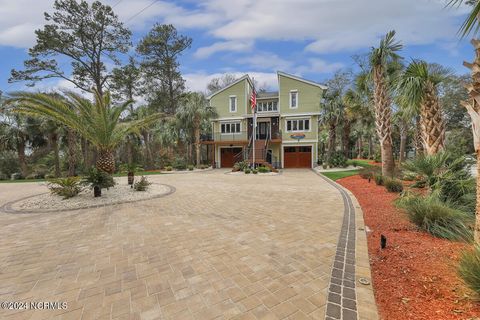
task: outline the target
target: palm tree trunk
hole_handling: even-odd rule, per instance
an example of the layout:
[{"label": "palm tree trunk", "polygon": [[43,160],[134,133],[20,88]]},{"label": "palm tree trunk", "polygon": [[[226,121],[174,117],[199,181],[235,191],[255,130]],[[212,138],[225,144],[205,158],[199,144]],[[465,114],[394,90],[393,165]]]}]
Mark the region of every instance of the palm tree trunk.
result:
[{"label": "palm tree trunk", "polygon": [[362,137],[363,136],[359,135],[358,140],[358,147],[357,158],[362,158],[363,144]]},{"label": "palm tree trunk", "polygon": [[344,119],[345,123],[343,130],[343,151],[344,155],[346,158],[350,158],[350,128],[351,130],[350,122],[347,120],[345,120]]},{"label": "palm tree trunk", "polygon": [[420,117],[417,117],[416,121],[416,125],[414,138],[415,150],[415,156],[419,156],[424,154],[424,148],[422,134],[422,128],[420,120]]},{"label": "palm tree trunk", "polygon": [[115,159],[114,154],[112,151],[108,150],[100,150],[98,156],[98,160],[97,158],[96,165],[97,169],[101,170],[110,174],[113,174],[115,171]]},{"label": "palm tree trunk", "polygon": [[200,147],[201,147],[200,142],[200,128],[201,127],[197,126],[195,128],[195,142],[196,160],[196,165],[199,166],[201,162],[201,158]]},{"label": "palm tree trunk", "polygon": [[424,103],[422,103],[420,116],[425,148],[427,155],[433,155],[444,149],[445,135],[445,127],[437,94],[435,89],[432,84],[426,88]]},{"label": "palm tree trunk", "polygon": [[54,155],[54,165],[55,177],[59,178],[61,174],[60,165],[59,147],[58,142],[58,136],[57,132],[52,132],[50,135],[50,142]]},{"label": "palm tree trunk", "polygon": [[393,176],[394,169],[393,146],[391,134],[391,112],[390,99],[385,78],[384,77],[384,69],[380,66],[376,66],[373,73],[374,81],[374,91],[375,109],[376,127],[377,133],[380,141],[382,161],[382,175],[387,176]]},{"label": "palm tree trunk", "polygon": [[21,173],[23,178],[25,178],[28,174],[28,167],[26,161],[25,149],[26,141],[25,137],[23,133],[19,133],[18,137],[17,146],[17,154],[19,161]]},{"label": "palm tree trunk", "polygon": [[76,156],[76,137],[74,131],[68,128],[67,133],[68,163],[68,176],[75,176]]},{"label": "palm tree trunk", "polygon": [[399,163],[401,163],[405,161],[406,151],[407,135],[407,131],[405,127],[405,126],[402,125],[400,129],[400,138]]},{"label": "palm tree trunk", "polygon": [[326,163],[329,164],[333,153],[335,152],[336,134],[336,126],[333,124],[331,124],[329,130],[329,134],[327,152]]}]

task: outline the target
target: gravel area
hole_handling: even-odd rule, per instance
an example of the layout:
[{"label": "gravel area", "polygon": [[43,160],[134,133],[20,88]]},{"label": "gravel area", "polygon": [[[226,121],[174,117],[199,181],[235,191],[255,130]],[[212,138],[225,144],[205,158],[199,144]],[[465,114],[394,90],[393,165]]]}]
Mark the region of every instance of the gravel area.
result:
[{"label": "gravel area", "polygon": [[138,201],[157,197],[171,192],[171,188],[166,185],[153,183],[146,191],[136,191],[128,185],[122,184],[118,184],[112,188],[102,190],[102,196],[95,198],[91,189],[85,189],[78,195],[69,199],[62,199],[62,197],[49,193],[45,185],[45,193],[23,199],[16,202],[11,205],[11,209],[18,211],[47,211],[68,210],[85,208],[99,206],[110,205],[120,203]]}]

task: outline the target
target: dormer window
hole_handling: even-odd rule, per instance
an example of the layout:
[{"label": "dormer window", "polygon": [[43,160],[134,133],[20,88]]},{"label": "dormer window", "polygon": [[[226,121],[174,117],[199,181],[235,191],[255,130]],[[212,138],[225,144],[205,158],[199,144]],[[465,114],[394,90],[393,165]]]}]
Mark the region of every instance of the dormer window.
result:
[{"label": "dormer window", "polygon": [[237,111],[237,97],[235,96],[231,96],[229,97],[230,105],[229,104],[230,108],[231,109],[229,109],[232,113]]},{"label": "dormer window", "polygon": [[290,92],[290,108],[297,108],[298,106],[298,92],[297,90],[293,90],[291,91]]}]

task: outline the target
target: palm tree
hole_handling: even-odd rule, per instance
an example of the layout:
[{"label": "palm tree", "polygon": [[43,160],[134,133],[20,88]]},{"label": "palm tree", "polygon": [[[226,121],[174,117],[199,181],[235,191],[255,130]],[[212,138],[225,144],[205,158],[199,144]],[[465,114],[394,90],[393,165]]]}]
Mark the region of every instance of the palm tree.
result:
[{"label": "palm tree", "polygon": [[325,102],[322,107],[321,112],[319,119],[320,124],[326,127],[328,132],[327,152],[326,154],[325,163],[330,165],[330,161],[332,156],[336,149],[336,135],[337,127],[342,116],[344,107],[342,99],[341,94],[338,90],[331,90],[326,93],[325,98]]},{"label": "palm tree", "polygon": [[196,158],[196,165],[199,166],[200,164],[200,144],[201,126],[203,121],[207,121],[212,118],[216,116],[216,112],[215,108],[211,107],[208,102],[204,95],[200,93],[189,93],[186,97],[183,104],[180,107],[177,113],[177,116],[184,128],[192,128],[193,130]]},{"label": "palm tree", "polygon": [[77,94],[72,92],[67,92],[63,97],[47,94],[39,93],[17,92],[10,95],[9,104],[14,112],[30,115],[44,117],[62,124],[72,129],[87,140],[97,148],[99,155],[96,164],[97,168],[111,174],[115,171],[115,164],[114,151],[118,144],[122,142],[129,133],[135,132],[152,124],[162,116],[160,113],[156,113],[139,120],[127,122],[121,122],[121,114],[127,109],[131,102],[130,100],[118,106],[112,106],[109,92],[103,96],[96,92],[94,103]]},{"label": "palm tree", "polygon": [[439,100],[437,87],[445,78],[450,73],[447,69],[435,64],[428,64],[427,62],[419,60],[413,60],[402,75],[398,85],[401,97],[407,106],[412,107],[415,113],[419,113],[422,134],[421,134],[425,150],[428,155],[435,154],[444,149],[445,139],[445,125]]},{"label": "palm tree", "polygon": [[382,169],[382,174],[386,176],[393,175],[394,165],[391,130],[391,109],[390,82],[388,70],[390,64],[401,59],[397,52],[402,49],[402,45],[395,40],[395,31],[390,31],[381,39],[379,47],[372,49],[369,56],[371,72],[373,78],[374,88],[373,96],[374,98],[376,125],[376,129],[381,147]]},{"label": "palm tree", "polygon": [[[472,120],[472,128],[473,132],[475,149],[477,153],[477,170],[476,219],[474,237],[476,243],[480,245],[480,40],[473,38],[471,42],[475,49],[475,58],[473,63],[464,62],[464,65],[471,70],[472,83],[466,87],[471,98],[470,101],[465,101],[463,104],[467,110]],[[480,2],[468,0],[452,0],[448,2],[452,5],[466,3],[473,5],[471,13],[461,27],[462,36],[465,36],[474,31],[475,35],[479,30],[480,24]]]}]

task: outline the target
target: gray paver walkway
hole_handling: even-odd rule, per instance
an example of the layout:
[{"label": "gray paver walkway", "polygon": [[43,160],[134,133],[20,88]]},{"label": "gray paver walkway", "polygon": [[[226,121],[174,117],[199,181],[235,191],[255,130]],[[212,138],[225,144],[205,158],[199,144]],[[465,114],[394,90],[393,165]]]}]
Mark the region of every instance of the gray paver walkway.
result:
[{"label": "gray paver walkway", "polygon": [[[35,214],[0,214],[0,301],[66,301],[68,306],[65,310],[0,311],[0,318],[11,319],[324,319],[334,260],[344,217],[344,207],[341,192],[310,170],[287,170],[277,176],[231,176],[219,170],[200,173],[150,176],[151,181],[173,185],[176,193],[163,198],[108,207],[66,212]],[[0,204],[45,191],[39,184],[0,184]],[[376,310],[371,289],[357,288],[357,308],[360,319],[376,319]],[[356,275],[369,276],[368,259],[365,236],[357,233],[356,251],[357,261]],[[363,225],[363,219],[355,214],[357,227]],[[359,211],[355,199],[353,205]]]}]

